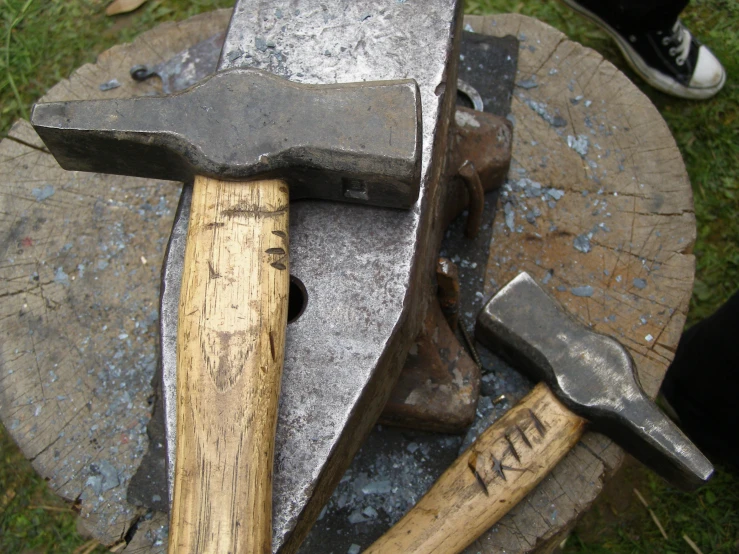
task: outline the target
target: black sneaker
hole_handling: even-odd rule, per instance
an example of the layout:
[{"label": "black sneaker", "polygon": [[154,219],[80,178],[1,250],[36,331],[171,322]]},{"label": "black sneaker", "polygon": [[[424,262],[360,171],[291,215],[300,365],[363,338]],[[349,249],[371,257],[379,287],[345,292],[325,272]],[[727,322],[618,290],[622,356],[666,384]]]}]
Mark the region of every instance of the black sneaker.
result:
[{"label": "black sneaker", "polygon": [[621,25],[617,28],[595,12],[598,8],[599,2],[568,0],[561,0],[567,5],[587,17],[600,26],[614,39],[631,67],[651,86],[670,95],[688,99],[707,99],[718,93],[726,81],[726,74],[724,68],[708,48],[703,45],[684,27],[678,18],[673,25],[663,29],[630,31]]}]

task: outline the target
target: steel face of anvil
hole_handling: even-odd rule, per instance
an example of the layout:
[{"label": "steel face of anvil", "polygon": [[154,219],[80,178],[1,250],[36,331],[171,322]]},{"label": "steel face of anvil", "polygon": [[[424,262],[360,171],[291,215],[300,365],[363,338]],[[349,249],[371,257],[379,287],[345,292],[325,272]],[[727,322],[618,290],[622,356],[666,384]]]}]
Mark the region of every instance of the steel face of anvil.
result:
[{"label": "steel face of anvil", "polygon": [[68,170],[112,173],[187,181],[198,175],[230,180],[276,177],[288,180],[292,199],[317,198],[408,209],[417,200],[420,168],[420,103],[416,83],[411,80],[334,84],[298,84],[262,70],[245,68],[218,72],[186,90],[171,96],[47,103],[34,106],[32,118],[36,130],[61,166]]},{"label": "steel face of anvil", "polygon": [[[247,66],[268,70],[299,83],[325,83],[412,79],[418,83],[422,109],[422,155],[419,198],[411,209],[405,211],[327,202],[296,202],[290,207],[291,273],[304,283],[308,298],[304,314],[288,327],[276,443],[273,509],[273,551],[292,552],[296,550],[380,413],[401,370],[406,354],[422,325],[432,286],[435,258],[443,230],[439,220],[442,176],[449,124],[455,100],[456,66],[462,21],[461,6],[454,0],[431,0],[424,2],[394,2],[376,1],[319,3],[314,0],[244,1],[237,3],[218,69]],[[170,471],[174,467],[176,314],[179,297],[183,250],[171,243],[165,264],[161,322],[165,413]],[[186,196],[175,223],[174,239],[187,228]]]}]

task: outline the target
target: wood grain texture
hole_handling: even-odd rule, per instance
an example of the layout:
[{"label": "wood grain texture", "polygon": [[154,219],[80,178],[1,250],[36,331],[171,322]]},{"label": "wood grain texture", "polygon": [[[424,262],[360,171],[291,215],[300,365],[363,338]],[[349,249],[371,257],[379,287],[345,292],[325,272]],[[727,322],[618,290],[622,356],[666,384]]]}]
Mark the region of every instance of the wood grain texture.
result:
[{"label": "wood grain texture", "polygon": [[272,532],[272,484],[274,441],[284,351],[289,281],[288,260],[288,227],[289,197],[287,184],[279,179],[243,183],[196,177],[185,254],[178,323],[177,444],[173,506],[170,523],[169,552],[231,552],[270,553]]},{"label": "wood grain texture", "polygon": [[[517,82],[535,83],[515,88],[512,109],[515,120],[513,163],[510,181],[525,178],[565,193],[552,207],[538,197],[522,198],[520,191],[510,190],[501,199],[501,213],[508,202],[515,211],[514,230],[509,229],[503,216],[496,219],[488,272],[495,282],[486,282],[486,297],[524,269],[539,281],[552,274],[544,287],[576,316],[598,332],[610,335],[624,344],[634,356],[641,384],[651,396],[655,396],[678,342],[686,316],[694,275],[693,246],[696,234],[691,187],[680,152],[663,118],[645,95],[620,71],[595,51],[568,40],[564,34],[530,17],[508,15],[469,19],[477,30],[497,36],[512,35],[522,37]],[[586,154],[569,145],[570,139],[587,138]],[[575,238],[589,236],[589,252],[576,249]],[[522,215],[536,207],[542,214],[532,225]],[[591,285],[592,296],[575,296],[572,289]],[[562,122],[552,125],[546,118],[560,117]]]},{"label": "wood grain texture", "polygon": [[568,410],[560,403],[546,385],[540,383],[499,420],[485,431],[448,469],[417,504],[392,528],[368,549],[365,554],[399,552],[410,554],[455,554],[461,551],[503,516],[540,482],[579,439],[583,431],[585,421]]}]

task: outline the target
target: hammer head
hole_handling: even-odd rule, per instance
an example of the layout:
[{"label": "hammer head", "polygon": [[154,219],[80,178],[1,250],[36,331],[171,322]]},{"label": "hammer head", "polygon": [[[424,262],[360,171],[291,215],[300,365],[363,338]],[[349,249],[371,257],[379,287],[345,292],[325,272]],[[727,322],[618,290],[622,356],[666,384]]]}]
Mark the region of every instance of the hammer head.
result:
[{"label": "hammer head", "polygon": [[633,360],[624,347],[614,339],[591,331],[572,317],[526,273],[522,273],[503,288],[484,308],[476,322],[476,339],[504,355],[536,381],[544,381],[564,404],[575,413],[590,421],[594,429],[608,436],[652,469],[675,484],[687,489],[703,484],[714,474],[712,465],[668,417],[664,415],[644,392],[636,379]]},{"label": "hammer head", "polygon": [[170,96],[36,104],[30,118],[40,137],[64,169],[186,181],[197,175],[236,180],[282,177],[290,184],[292,198],[315,198],[356,202],[388,207],[409,208],[415,202],[419,192],[421,163],[420,93],[414,80],[322,85],[295,83],[258,69],[233,69],[217,73],[181,93]]}]

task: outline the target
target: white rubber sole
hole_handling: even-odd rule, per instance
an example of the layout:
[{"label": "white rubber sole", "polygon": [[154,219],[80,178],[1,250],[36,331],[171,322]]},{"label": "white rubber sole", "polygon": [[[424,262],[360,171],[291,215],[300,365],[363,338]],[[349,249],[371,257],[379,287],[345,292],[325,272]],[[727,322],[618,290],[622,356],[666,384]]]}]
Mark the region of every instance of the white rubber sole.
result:
[{"label": "white rubber sole", "polygon": [[724,70],[720,83],[712,87],[701,88],[693,87],[687,87],[650,67],[622,36],[599,16],[570,0],[560,0],[566,5],[597,24],[607,32],[616,43],[628,63],[637,74],[652,87],[665,93],[679,98],[697,100],[703,100],[711,98],[719,92],[726,82],[726,74]]}]

